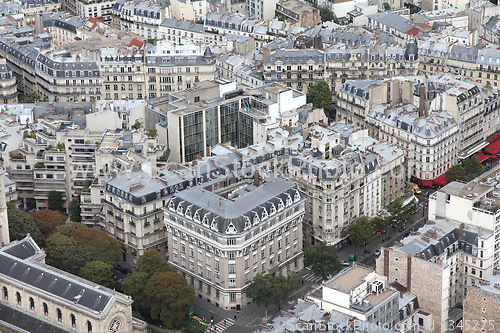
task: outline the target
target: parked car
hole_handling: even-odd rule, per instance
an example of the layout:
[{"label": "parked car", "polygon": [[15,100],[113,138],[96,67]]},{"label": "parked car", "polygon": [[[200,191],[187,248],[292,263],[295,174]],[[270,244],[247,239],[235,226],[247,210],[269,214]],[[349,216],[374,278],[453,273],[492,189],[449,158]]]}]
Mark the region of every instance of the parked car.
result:
[{"label": "parked car", "polygon": [[376,259],[377,258],[379,257],[381,253],[380,249],[378,249],[374,251],[374,255]]}]

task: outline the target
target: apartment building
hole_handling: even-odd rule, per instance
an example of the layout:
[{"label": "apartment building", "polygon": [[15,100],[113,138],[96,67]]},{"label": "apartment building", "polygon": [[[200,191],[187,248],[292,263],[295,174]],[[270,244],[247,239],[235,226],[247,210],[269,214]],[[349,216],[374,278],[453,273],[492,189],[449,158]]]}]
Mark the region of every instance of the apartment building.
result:
[{"label": "apartment building", "polygon": [[500,317],[500,298],[498,286],[500,285],[500,281],[498,272],[494,272],[496,273],[483,281],[475,287],[470,287],[465,298],[463,308],[463,327],[462,331],[465,333],[470,333],[477,329],[480,325],[482,329],[493,331],[498,330]]},{"label": "apartment building", "polygon": [[111,11],[112,15],[112,24],[121,30],[127,30],[148,39],[159,39],[158,30],[159,27],[165,19],[170,18],[170,6],[162,6],[150,1],[143,1],[138,3],[121,1],[116,1],[113,6]]},{"label": "apartment building", "polygon": [[54,268],[45,264],[45,254],[29,235],[22,240],[14,242],[0,249],[0,285],[2,296],[0,307],[2,314],[1,329],[8,331],[41,332],[114,332],[122,331],[136,333],[147,331],[147,323],[132,316],[132,298],[128,296],[76,276]]},{"label": "apartment building", "polygon": [[171,19],[165,19],[158,28],[158,38],[165,40],[170,41],[175,44],[183,44],[189,42],[196,44],[201,44],[205,42],[204,29],[203,24],[187,21]]},{"label": "apartment building", "polygon": [[304,2],[296,0],[289,0],[285,1],[281,0],[276,5],[276,16],[285,20],[283,21],[290,22],[296,24],[301,27],[311,28],[316,26],[321,23],[321,18],[319,13],[319,9],[315,8]]},{"label": "apartment building", "polygon": [[276,6],[279,0],[266,0],[268,1],[262,0],[246,0],[247,10],[251,17],[255,17],[262,20],[270,20],[274,18],[276,11]]},{"label": "apartment building", "polygon": [[468,183],[457,182],[453,182],[444,187],[431,195],[429,202],[429,216],[441,217],[487,230],[491,230],[495,237],[494,242],[493,268],[498,269],[500,262],[500,239],[498,227],[500,218],[499,216],[500,212],[496,211],[493,207],[499,203],[494,186],[472,182]]},{"label": "apartment building", "polygon": [[333,311],[339,313],[352,316],[361,321],[380,325],[387,329],[395,329],[400,320],[399,315],[399,306],[400,296],[398,291],[390,287],[385,276],[378,274],[371,268],[356,263],[351,266],[344,269],[334,276],[326,281],[320,286],[310,291],[306,296],[306,300],[313,302],[327,312]]},{"label": "apartment building", "polygon": [[210,156],[209,149],[219,143],[228,143],[236,147],[243,147],[267,140],[267,130],[272,126],[277,127],[276,120],[281,114],[306,104],[306,98],[304,94],[277,84],[251,89],[246,86],[224,79],[218,79],[213,81],[203,81],[189,89],[171,95],[171,101],[166,111],[169,125],[168,140],[172,161],[183,162],[188,162],[199,156]]},{"label": "apartment building", "polygon": [[416,27],[414,23],[410,21],[402,15],[399,14],[397,11],[385,11],[370,15],[367,16],[367,20],[366,27],[373,32],[380,30],[392,34],[400,44],[404,45],[405,43],[409,41],[420,33],[420,29]]},{"label": "apartment building", "polygon": [[[85,24],[85,20],[80,17],[75,16],[65,13],[47,13],[41,14],[41,18],[36,19],[42,22],[40,28],[52,36],[52,45],[57,46],[73,43],[79,34],[79,29]],[[38,29],[37,25],[35,25],[35,29]],[[37,33],[42,33],[42,31],[37,31]]]},{"label": "apartment building", "polygon": [[436,111],[428,112],[423,109],[419,110],[411,104],[392,107],[382,104],[374,107],[370,112],[367,118],[368,125],[375,138],[394,144],[405,152],[405,164],[406,178],[410,178],[426,187],[433,184],[440,185],[446,184],[445,171],[458,162],[458,151],[460,146],[459,133],[459,127],[452,116],[444,111]]},{"label": "apartment building", "polygon": [[[66,2],[72,3],[67,6],[70,13],[77,15],[83,18],[90,18],[88,17],[98,18],[103,22],[107,23],[111,23],[112,19],[112,8],[116,0],[88,0],[83,1],[79,0],[63,0],[62,5]],[[71,8],[76,7],[76,12],[71,11]]]},{"label": "apartment building", "polygon": [[254,17],[248,17],[240,13],[229,13],[225,14],[213,12],[207,15],[204,22],[204,27],[205,43],[213,43],[217,45],[223,44],[224,38],[227,34],[253,37],[260,27],[264,26],[267,34],[267,24]]},{"label": "apartment building", "polygon": [[386,276],[389,283],[397,282],[405,287],[417,296],[420,306],[432,315],[433,325],[431,332],[447,332],[450,328],[455,327],[462,318],[462,314],[459,310],[471,286],[479,285],[482,280],[493,274],[493,257],[494,237],[492,231],[486,229],[469,226],[448,220],[435,219],[431,217],[430,221],[423,227],[390,248],[384,248],[381,255],[377,260],[376,270],[378,274]]},{"label": "apartment building", "polygon": [[0,59],[0,98],[2,98],[4,104],[16,104],[18,101],[18,94],[17,87],[16,78],[12,69],[6,61],[5,59]]},{"label": "apartment building", "polygon": [[[279,76],[277,80],[283,84],[298,90],[302,90],[320,81],[327,81],[334,93],[338,92],[342,84],[349,80],[357,79],[362,80],[374,80],[378,78],[389,77],[397,75],[416,75],[418,70],[418,55],[415,41],[410,41],[405,49],[389,46],[392,44],[387,40],[387,44],[364,45],[358,46],[357,44],[367,44],[367,40],[347,40],[354,32],[346,31],[344,36],[340,34],[326,38],[329,48],[325,51],[314,49],[303,49],[299,50],[289,49],[279,49],[264,57],[264,75],[266,80],[271,80]],[[351,43],[351,47],[335,47],[336,43]],[[369,35],[363,38],[371,39]]]},{"label": "apartment building", "polygon": [[211,1],[205,0],[172,0],[170,3],[171,18],[177,20],[196,21],[200,21],[204,20],[207,14],[213,11],[216,11],[217,9]]},{"label": "apartment building", "polygon": [[194,286],[199,297],[219,307],[238,310],[250,303],[244,291],[246,286],[258,273],[285,274],[290,271],[297,271],[303,268],[302,247],[302,222],[304,210],[304,199],[300,194],[296,185],[279,178],[263,179],[257,174],[248,178],[243,170],[242,176],[221,178],[194,188],[184,190],[175,194],[164,209],[165,225],[167,229],[169,261],[172,266],[188,280],[188,284]]}]

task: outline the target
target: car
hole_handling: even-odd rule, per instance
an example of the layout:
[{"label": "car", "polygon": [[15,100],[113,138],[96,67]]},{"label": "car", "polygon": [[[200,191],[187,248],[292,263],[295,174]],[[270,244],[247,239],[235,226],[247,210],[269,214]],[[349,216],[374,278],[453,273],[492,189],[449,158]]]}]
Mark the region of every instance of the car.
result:
[{"label": "car", "polygon": [[340,261],[341,265],[344,266],[350,266],[351,264],[347,262],[343,261]]},{"label": "car", "polygon": [[378,249],[373,252],[375,257],[378,258],[379,257],[381,253],[380,249]]}]

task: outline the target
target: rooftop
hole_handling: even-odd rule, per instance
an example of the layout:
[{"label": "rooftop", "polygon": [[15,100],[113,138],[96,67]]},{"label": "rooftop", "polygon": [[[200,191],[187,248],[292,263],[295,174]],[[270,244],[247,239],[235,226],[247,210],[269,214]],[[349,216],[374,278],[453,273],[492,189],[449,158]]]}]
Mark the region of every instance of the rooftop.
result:
[{"label": "rooftop", "polygon": [[344,292],[349,292],[365,282],[365,278],[368,274],[373,272],[373,269],[358,265],[353,265],[338,273],[337,275],[324,284],[326,287]]}]

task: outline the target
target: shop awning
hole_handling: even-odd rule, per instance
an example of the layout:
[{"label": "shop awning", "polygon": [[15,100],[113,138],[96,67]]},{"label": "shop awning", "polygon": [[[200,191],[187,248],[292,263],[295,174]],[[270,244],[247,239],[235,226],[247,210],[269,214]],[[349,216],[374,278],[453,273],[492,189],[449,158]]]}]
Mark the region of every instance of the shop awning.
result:
[{"label": "shop awning", "polygon": [[497,155],[500,151],[500,138],[498,138],[495,140],[490,142],[490,144],[484,148],[483,149],[484,152],[491,155]]},{"label": "shop awning", "polygon": [[474,154],[478,157],[479,162],[482,162],[488,159],[488,158],[492,158],[494,156],[489,155],[485,155],[485,154],[481,152],[478,152]]},{"label": "shop awning", "polygon": [[421,180],[422,186],[430,186],[434,183],[433,182],[432,180]]},{"label": "shop awning", "polygon": [[440,186],[445,186],[447,183],[445,173],[442,174],[433,180],[433,183]]}]

